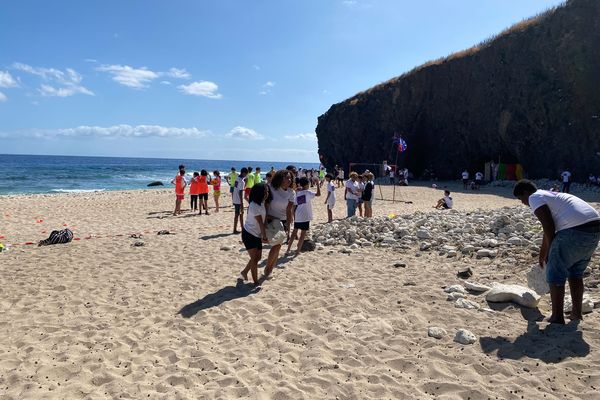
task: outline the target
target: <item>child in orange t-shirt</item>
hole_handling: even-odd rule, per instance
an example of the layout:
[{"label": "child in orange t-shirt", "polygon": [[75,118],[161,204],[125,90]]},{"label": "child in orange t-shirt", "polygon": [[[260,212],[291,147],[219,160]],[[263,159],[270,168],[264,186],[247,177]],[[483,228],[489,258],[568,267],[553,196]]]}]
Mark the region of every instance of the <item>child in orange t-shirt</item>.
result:
[{"label": "child in orange t-shirt", "polygon": [[175,185],[176,201],[175,209],[172,215],[177,215],[181,214],[181,204],[184,198],[185,188],[187,186],[187,182],[185,178],[185,170],[180,168],[178,175],[170,182]]},{"label": "child in orange t-shirt", "polygon": [[221,192],[220,188],[221,184],[221,181],[220,172],[216,170],[213,173],[214,177],[211,182],[213,186],[213,191],[215,206],[215,212],[219,212],[219,200]]},{"label": "child in orange t-shirt", "polygon": [[189,195],[190,193],[190,202],[191,210],[194,211],[198,210],[198,203],[199,185],[200,175],[197,171],[193,173],[193,178],[191,179],[190,188]]},{"label": "child in orange t-shirt", "polygon": [[202,212],[203,207],[206,215],[209,215],[208,210],[207,202],[208,198],[209,187],[208,186],[209,182],[208,173],[207,171],[203,169],[200,174],[199,183],[199,191],[198,191],[200,203],[199,210],[199,216]]}]

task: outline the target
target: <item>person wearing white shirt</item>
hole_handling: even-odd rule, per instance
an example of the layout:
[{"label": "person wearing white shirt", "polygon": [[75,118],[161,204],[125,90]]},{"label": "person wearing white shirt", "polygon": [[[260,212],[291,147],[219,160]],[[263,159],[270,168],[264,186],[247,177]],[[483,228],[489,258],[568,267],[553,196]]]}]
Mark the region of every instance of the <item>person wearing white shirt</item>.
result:
[{"label": "person wearing white shirt", "polygon": [[351,172],[348,179],[345,184],[345,198],[347,205],[347,217],[351,217],[355,215],[357,204],[360,194],[358,181],[357,180],[359,175],[355,172]]},{"label": "person wearing white shirt", "polygon": [[240,174],[236,179],[234,186],[234,190],[232,194],[232,200],[234,207],[234,222],[233,233],[235,234],[239,233],[237,229],[238,218],[240,223],[240,227],[243,228],[243,217],[244,211],[243,202],[245,186],[246,181],[245,178],[248,173],[248,169],[245,167],[241,169]]},{"label": "person wearing white shirt", "polygon": [[565,193],[560,193],[538,189],[531,181],[521,180],[514,187],[513,194],[524,204],[530,207],[533,212],[541,223],[543,228],[543,239],[539,254],[539,266],[546,271],[546,279],[550,287],[552,314],[549,319],[550,323],[565,324],[563,311],[565,288],[565,283],[568,278],[571,294],[572,304],[571,319],[576,320],[582,319],[583,277],[584,272],[600,240],[600,214],[590,205],[578,197]]},{"label": "person wearing white shirt", "polygon": [[464,170],[461,175],[462,177],[463,187],[465,190],[468,189],[468,185],[469,173],[467,170]]},{"label": "person wearing white shirt", "polygon": [[331,223],[333,220],[333,214],[332,212],[335,205],[336,200],[335,191],[335,186],[333,182],[333,176],[330,174],[326,174],[325,176],[327,191],[327,196],[325,202],[327,206],[328,219],[328,223]]},{"label": "person wearing white shirt", "polygon": [[572,176],[572,174],[567,170],[566,170],[561,173],[562,186],[561,191],[565,193],[569,193]]},{"label": "person wearing white shirt", "polygon": [[483,182],[483,178],[484,176],[482,172],[476,172],[475,177],[475,187],[476,189],[480,189],[480,187]]},{"label": "person wearing white shirt", "polygon": [[299,186],[302,188],[296,192],[294,203],[295,207],[294,228],[289,241],[286,253],[290,252],[293,243],[299,229],[300,231],[300,237],[298,240],[298,245],[297,250],[295,253],[297,256],[301,252],[302,246],[306,237],[307,233],[310,228],[310,222],[313,218],[312,205],[312,200],[313,198],[321,195],[320,188],[318,184],[316,193],[309,190],[310,186],[310,180],[306,177],[299,178]]},{"label": "person wearing white shirt", "polygon": [[266,214],[265,203],[269,196],[269,187],[262,183],[258,183],[253,186],[248,197],[249,199],[248,213],[245,224],[242,229],[242,240],[250,258],[245,268],[240,273],[241,279],[248,280],[248,272],[251,272],[253,281],[256,286],[260,285],[258,278],[258,264],[262,256],[262,244],[268,242],[265,226]]},{"label": "person wearing white shirt", "polygon": [[450,198],[450,191],[445,189],[444,193],[444,197],[438,200],[437,204],[433,208],[440,209],[452,209],[453,205],[453,200],[451,196]]},{"label": "person wearing white shirt", "polygon": [[[289,228],[293,220],[293,210],[295,195],[292,185],[294,177],[293,171],[289,169],[277,171],[273,176],[269,186],[271,199],[267,209],[267,223],[277,219],[283,224],[284,228],[288,235],[289,241]],[[281,244],[277,244],[272,246],[267,259],[267,264],[264,271],[265,277],[269,278],[278,260]]]}]

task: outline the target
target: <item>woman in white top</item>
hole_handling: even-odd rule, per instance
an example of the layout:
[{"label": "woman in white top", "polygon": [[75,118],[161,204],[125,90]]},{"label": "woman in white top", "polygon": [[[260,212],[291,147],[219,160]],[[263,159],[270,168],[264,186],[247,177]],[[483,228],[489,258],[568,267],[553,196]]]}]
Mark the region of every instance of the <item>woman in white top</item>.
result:
[{"label": "woman in white top", "polygon": [[350,172],[350,179],[346,181],[345,186],[346,187],[344,196],[347,204],[347,217],[351,217],[355,215],[358,200],[360,196],[359,183],[357,182],[358,174],[355,172]]},{"label": "woman in white top", "polygon": [[269,190],[267,186],[261,183],[253,185],[249,195],[249,204],[246,221],[242,229],[242,240],[249,255],[250,259],[244,269],[240,273],[243,280],[247,280],[249,270],[252,274],[253,283],[258,286],[260,283],[258,279],[258,263],[262,256],[262,244],[268,242],[265,227],[266,212],[265,203],[269,196]]},{"label": "woman in white top", "polygon": [[[288,234],[289,241],[289,229],[290,225],[293,221],[293,210],[295,195],[292,185],[294,178],[293,173],[289,170],[279,170],[273,176],[269,186],[271,199],[267,208],[267,223],[275,219],[280,220],[283,224],[284,228]],[[265,277],[269,277],[273,270],[277,261],[281,247],[281,243],[272,247],[269,253],[266,266],[264,272]]]}]

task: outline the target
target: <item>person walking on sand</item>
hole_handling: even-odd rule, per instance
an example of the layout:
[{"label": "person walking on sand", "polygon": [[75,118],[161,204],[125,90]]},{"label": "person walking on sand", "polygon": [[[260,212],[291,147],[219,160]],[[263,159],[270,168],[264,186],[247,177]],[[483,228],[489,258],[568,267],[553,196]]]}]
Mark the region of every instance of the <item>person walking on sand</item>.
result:
[{"label": "person walking on sand", "polygon": [[582,304],[584,288],[583,281],[583,276],[587,266],[598,245],[600,238],[600,214],[590,205],[578,197],[565,193],[560,193],[543,190],[538,190],[533,182],[526,180],[520,180],[514,187],[513,194],[524,204],[529,206],[542,225],[543,229],[543,239],[539,254],[539,266],[546,271],[546,279],[550,287],[550,292],[552,307],[552,314],[548,320],[549,323],[565,324],[563,311],[565,290],[565,283],[568,279],[572,301],[571,320],[582,320]]},{"label": "person walking on sand", "polygon": [[237,229],[237,224],[239,219],[240,224],[240,228],[243,228],[243,218],[244,210],[243,201],[245,185],[245,178],[247,174],[247,168],[242,168],[238,177],[233,185],[234,190],[233,194],[234,216],[234,220],[233,233],[236,234],[240,232]]},{"label": "person walking on sand", "polygon": [[287,255],[290,251],[293,243],[299,229],[300,231],[300,237],[298,241],[298,245],[296,255],[300,254],[303,244],[310,226],[310,222],[313,218],[312,205],[312,199],[321,195],[320,188],[318,184],[316,193],[311,191],[310,190],[310,178],[302,177],[299,181],[299,186],[301,190],[297,191],[294,202],[295,208],[294,228],[289,241],[286,253]]},{"label": "person walking on sand", "polygon": [[[284,228],[288,235],[288,242],[289,240],[290,226],[293,222],[293,209],[295,197],[295,193],[292,187],[292,181],[294,177],[292,169],[288,170],[279,170],[274,174],[269,187],[271,199],[267,211],[267,223],[277,219],[283,224]],[[282,244],[272,246],[267,259],[267,264],[264,271],[264,275],[269,278],[277,262]]]},{"label": "person walking on sand", "polygon": [[184,198],[185,188],[187,186],[187,182],[185,178],[185,169],[180,168],[179,172],[176,176],[171,182],[171,184],[175,185],[176,202],[175,207],[173,214],[174,216],[181,214],[181,204]]},{"label": "person walking on sand", "polygon": [[326,185],[327,189],[327,196],[325,202],[327,209],[328,219],[328,223],[331,223],[333,220],[333,209],[335,205],[336,200],[335,193],[335,185],[333,182],[333,175],[328,173],[325,176]]},{"label": "person walking on sand", "polygon": [[250,258],[245,268],[240,273],[242,280],[248,280],[248,272],[251,272],[253,281],[256,286],[260,285],[258,278],[258,264],[262,257],[262,247],[263,243],[268,243],[265,226],[266,214],[265,204],[269,196],[269,191],[268,186],[262,183],[258,183],[253,186],[249,196],[250,203],[249,203],[246,221],[242,229],[242,240]]},{"label": "person walking on sand", "polygon": [[214,176],[211,182],[212,187],[213,185],[213,195],[215,206],[215,212],[219,212],[219,203],[221,192],[221,184],[222,180],[220,176],[220,171],[216,170],[212,172]]}]

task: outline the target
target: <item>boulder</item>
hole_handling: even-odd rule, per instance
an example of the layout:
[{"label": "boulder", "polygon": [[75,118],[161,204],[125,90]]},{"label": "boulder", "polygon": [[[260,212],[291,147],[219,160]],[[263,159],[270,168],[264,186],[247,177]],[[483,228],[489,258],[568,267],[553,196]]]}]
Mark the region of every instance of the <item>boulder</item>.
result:
[{"label": "boulder", "polygon": [[464,294],[466,293],[465,289],[462,285],[456,284],[445,288],[444,291],[444,292],[448,293],[452,293],[456,292]]},{"label": "boulder", "polygon": [[536,308],[541,297],[533,290],[519,285],[503,284],[495,283],[487,294],[485,299],[489,302],[513,302],[528,308]]},{"label": "boulder", "polygon": [[[582,313],[590,313],[593,311],[595,304],[594,300],[593,300],[586,294],[585,293],[583,297],[582,308]],[[566,295],[564,300],[564,304],[563,308],[564,312],[569,313],[571,312],[572,308],[572,304],[570,296]]]},{"label": "boulder", "polygon": [[465,281],[464,284],[465,288],[474,292],[483,292],[487,291],[491,289],[490,287],[485,285],[473,282]]}]

